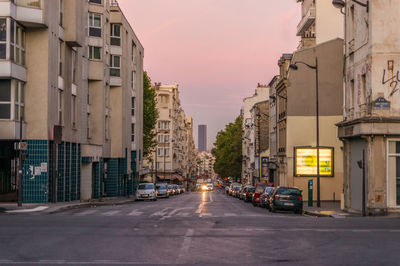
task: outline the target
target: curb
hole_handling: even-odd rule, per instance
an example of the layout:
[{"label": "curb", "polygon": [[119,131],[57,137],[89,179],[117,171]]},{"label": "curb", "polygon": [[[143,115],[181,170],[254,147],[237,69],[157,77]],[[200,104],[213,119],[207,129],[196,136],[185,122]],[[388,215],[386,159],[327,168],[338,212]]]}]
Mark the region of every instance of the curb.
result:
[{"label": "curb", "polygon": [[323,214],[318,212],[308,211],[303,211],[303,213],[310,216],[323,217],[334,217],[330,214]]},{"label": "curb", "polygon": [[135,202],[136,199],[135,198],[131,198],[133,199],[123,201],[115,202],[109,202],[105,201],[101,202],[96,202],[82,203],[74,205],[63,206],[56,209],[51,210],[47,211],[47,213],[52,214],[61,212],[72,209],[88,208],[91,207],[102,206],[119,205],[123,205]]}]

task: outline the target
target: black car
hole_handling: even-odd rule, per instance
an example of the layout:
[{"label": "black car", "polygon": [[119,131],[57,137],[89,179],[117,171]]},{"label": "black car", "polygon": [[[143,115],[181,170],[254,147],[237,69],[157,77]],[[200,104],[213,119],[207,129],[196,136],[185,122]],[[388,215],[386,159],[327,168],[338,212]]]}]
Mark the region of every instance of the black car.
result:
[{"label": "black car", "polygon": [[272,212],[276,212],[276,210],[294,211],[296,213],[302,213],[303,209],[303,204],[301,192],[300,190],[296,188],[286,187],[276,187],[272,193],[270,197],[270,211]]},{"label": "black car", "polygon": [[260,201],[259,205],[260,207],[269,209],[270,197],[274,189],[274,187],[266,187],[264,191],[260,196]]},{"label": "black car", "polygon": [[252,200],[255,189],[253,186],[249,186],[251,187],[248,187],[246,191],[246,195],[244,199],[246,203],[247,202],[251,202]]}]

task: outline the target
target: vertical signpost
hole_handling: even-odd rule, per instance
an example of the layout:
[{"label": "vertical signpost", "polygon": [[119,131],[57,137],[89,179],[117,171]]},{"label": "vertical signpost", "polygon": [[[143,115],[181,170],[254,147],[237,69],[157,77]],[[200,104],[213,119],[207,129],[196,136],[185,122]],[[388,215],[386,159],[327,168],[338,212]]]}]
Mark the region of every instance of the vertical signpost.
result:
[{"label": "vertical signpost", "polygon": [[312,207],[313,205],[313,180],[308,180],[308,206]]}]

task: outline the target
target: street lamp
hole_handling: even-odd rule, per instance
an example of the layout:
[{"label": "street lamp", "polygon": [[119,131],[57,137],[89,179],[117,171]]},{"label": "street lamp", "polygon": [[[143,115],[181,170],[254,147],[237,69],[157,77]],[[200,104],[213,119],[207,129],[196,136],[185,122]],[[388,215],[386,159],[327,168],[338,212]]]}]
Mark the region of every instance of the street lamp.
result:
[{"label": "street lamp", "polygon": [[298,70],[298,68],[297,64],[302,64],[306,66],[311,69],[315,70],[316,78],[316,136],[317,156],[317,207],[320,207],[320,169],[319,142],[319,102],[318,71],[318,59],[316,56],[315,61],[315,65],[313,66],[301,61],[295,62],[294,64],[290,64],[289,68],[293,69],[294,70]]},{"label": "street lamp", "polygon": [[[346,2],[343,0],[333,0],[332,2],[333,6],[342,10],[346,6]],[[356,0],[351,0],[361,6],[366,7],[368,13],[369,11],[369,0],[367,0],[366,4]],[[342,13],[344,13],[343,11]]]}]

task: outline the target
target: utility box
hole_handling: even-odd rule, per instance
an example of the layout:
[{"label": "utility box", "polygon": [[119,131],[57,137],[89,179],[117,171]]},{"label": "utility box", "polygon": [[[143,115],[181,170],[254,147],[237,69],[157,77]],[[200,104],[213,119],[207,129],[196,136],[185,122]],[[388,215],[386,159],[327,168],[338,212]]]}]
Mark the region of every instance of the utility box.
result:
[{"label": "utility box", "polygon": [[308,206],[312,207],[313,205],[313,180],[308,180]]}]

